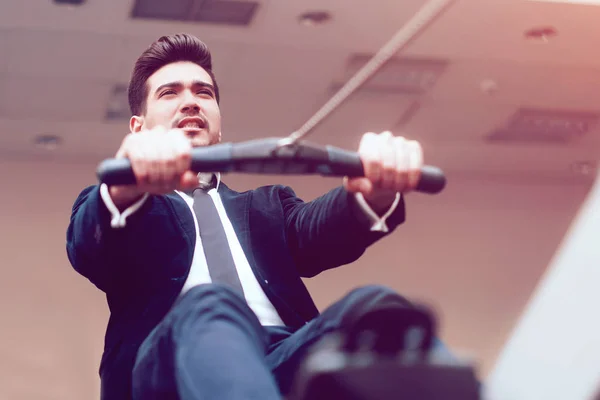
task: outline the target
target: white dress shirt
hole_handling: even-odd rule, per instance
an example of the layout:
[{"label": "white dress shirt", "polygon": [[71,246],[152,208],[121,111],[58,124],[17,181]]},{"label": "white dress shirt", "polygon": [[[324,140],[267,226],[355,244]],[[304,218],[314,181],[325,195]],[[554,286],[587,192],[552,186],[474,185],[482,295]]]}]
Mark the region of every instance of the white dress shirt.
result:
[{"label": "white dress shirt", "polygon": [[[244,291],[246,302],[256,315],[263,326],[278,325],[285,325],[260,285],[250,266],[227,214],[218,192],[220,181],[220,174],[217,174],[217,186],[208,192],[214,202],[223,225],[237,272]],[[193,207],[193,198],[183,192],[175,191],[188,205],[195,222],[196,234],[196,242],[190,271],[180,294],[187,292],[191,288],[200,284],[210,283],[211,279],[199,232],[198,223]],[[100,190],[103,201],[111,214],[111,227],[117,229],[125,227],[127,217],[136,212],[147,199],[148,193],[121,213],[113,202],[106,184],[102,184]],[[358,202],[362,209],[372,222],[371,231],[388,232],[386,220],[396,208],[400,200],[400,194],[398,193],[394,202],[388,211],[380,218],[369,206],[362,195],[359,192],[356,196]]]}]

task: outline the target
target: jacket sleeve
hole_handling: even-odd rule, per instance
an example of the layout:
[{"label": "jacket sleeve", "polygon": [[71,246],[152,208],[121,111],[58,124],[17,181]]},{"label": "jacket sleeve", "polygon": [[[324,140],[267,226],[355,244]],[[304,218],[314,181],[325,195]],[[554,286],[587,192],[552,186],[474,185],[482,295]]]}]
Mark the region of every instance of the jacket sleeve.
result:
[{"label": "jacket sleeve", "polygon": [[[82,191],[73,205],[70,221],[67,231],[67,238],[66,249],[69,260],[74,269],[87,278],[100,289],[105,292],[109,291],[112,283],[117,280],[123,283],[132,278],[133,272],[130,268],[126,268],[127,252],[128,251],[125,238],[128,233],[129,228],[117,229],[111,228],[111,218],[110,213],[103,201],[100,194],[99,186],[90,186]],[[149,198],[138,212],[129,218],[134,220],[144,213],[143,208],[149,208],[153,198]]]},{"label": "jacket sleeve", "polygon": [[371,231],[372,222],[364,213],[353,194],[349,193],[342,187],[338,187],[326,194],[310,202],[305,202],[296,196],[292,189],[288,187],[281,187],[280,197],[282,201],[286,228],[287,241],[301,276],[306,277],[314,276],[325,270],[350,263],[359,258],[371,244],[394,231],[396,227],[405,220],[405,205],[402,197],[394,212],[387,218],[388,232]]}]

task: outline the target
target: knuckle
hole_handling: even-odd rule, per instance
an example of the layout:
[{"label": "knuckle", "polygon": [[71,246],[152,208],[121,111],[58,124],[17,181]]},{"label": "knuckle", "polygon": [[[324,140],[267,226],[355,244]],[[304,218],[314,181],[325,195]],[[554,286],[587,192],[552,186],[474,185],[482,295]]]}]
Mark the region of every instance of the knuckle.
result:
[{"label": "knuckle", "polygon": [[393,142],[394,145],[398,147],[408,146],[407,145],[411,142],[406,139],[406,138],[400,136],[398,137],[394,137]]},{"label": "knuckle", "polygon": [[382,167],[381,163],[374,159],[370,159],[365,162],[365,166],[367,169],[369,171],[377,173],[382,169]]},{"label": "knuckle", "polygon": [[394,158],[392,157],[387,157],[383,159],[381,163],[382,167],[383,170],[389,173],[393,173],[396,169],[396,163]]},{"label": "knuckle", "polygon": [[138,181],[145,182],[147,181],[149,177],[147,171],[138,169],[137,171],[134,169],[135,174]]},{"label": "knuckle", "polygon": [[361,153],[361,158],[364,164],[368,166],[373,166],[373,165],[378,163],[378,159],[377,154],[371,151],[366,151]]},{"label": "knuckle", "polygon": [[376,142],[378,140],[378,136],[376,133],[370,132],[364,133],[361,139],[361,144],[366,145],[364,146],[369,146]]},{"label": "knuckle", "polygon": [[166,166],[168,168],[173,168],[175,167],[177,163],[177,159],[174,157],[169,157],[163,161],[165,167]]}]

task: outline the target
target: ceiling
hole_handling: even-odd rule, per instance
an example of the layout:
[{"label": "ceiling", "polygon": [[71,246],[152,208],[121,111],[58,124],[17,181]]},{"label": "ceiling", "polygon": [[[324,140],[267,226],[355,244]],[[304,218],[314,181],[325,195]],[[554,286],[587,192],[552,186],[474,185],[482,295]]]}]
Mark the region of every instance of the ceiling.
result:
[{"label": "ceiling", "polygon": [[[72,202],[83,187],[94,182],[95,163],[114,154],[127,128],[127,121],[106,121],[105,115],[114,85],[127,83],[134,60],[152,41],[165,34],[188,31],[206,41],[213,51],[215,72],[221,88],[224,140],[232,141],[289,134],[310,117],[348,76],[348,62],[357,54],[374,54],[425,2],[420,0],[393,1],[375,0],[357,6],[341,0],[261,1],[253,22],[248,27],[131,19],[132,0],[89,0],[77,7],[59,6],[48,1],[2,0],[0,6],[0,174],[4,195],[0,226],[6,274],[0,285],[0,308],[11,329],[0,331],[0,381],[5,377],[11,385],[0,385],[1,399],[76,399],[97,397],[97,369],[107,312],[101,294],[69,268],[64,249],[64,236]],[[504,130],[519,109],[595,114],[600,112],[600,56],[595,38],[599,37],[600,6],[522,0],[459,0],[397,56],[402,59],[444,63],[445,67],[433,85],[422,93],[380,89],[359,91],[312,133],[311,140],[356,150],[362,132],[389,129],[422,142],[427,163],[443,167],[450,183],[440,196],[410,195],[408,224],[373,248],[357,263],[306,281],[321,309],[355,286],[371,282],[385,283],[409,295],[435,305],[442,320],[442,336],[453,348],[476,359],[483,375],[489,371],[542,272],[548,264],[591,185],[600,144],[599,127],[593,123],[585,134],[572,136],[564,143],[551,142],[540,135],[536,141],[489,141],[491,133]],[[308,200],[339,182],[329,179],[292,177],[284,179]],[[314,9],[331,11],[333,19],[323,26],[307,27],[296,22],[301,13]],[[274,176],[229,176],[234,187],[242,189],[282,180]],[[558,34],[547,41],[525,39],[526,30],[552,25]],[[51,152],[34,144],[38,135],[57,135],[62,143]],[[573,165],[588,166],[593,173],[583,174]],[[43,189],[44,207],[39,209],[39,191]]]}]

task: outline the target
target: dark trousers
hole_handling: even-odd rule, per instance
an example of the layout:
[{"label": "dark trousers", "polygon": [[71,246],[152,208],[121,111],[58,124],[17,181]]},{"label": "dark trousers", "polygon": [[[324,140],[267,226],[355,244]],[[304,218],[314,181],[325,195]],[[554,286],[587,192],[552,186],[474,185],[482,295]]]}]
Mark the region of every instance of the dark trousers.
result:
[{"label": "dark trousers", "polygon": [[[193,288],[181,297],[163,320],[152,332],[140,347],[133,372],[133,398],[146,400],[157,399],[173,399],[266,400],[279,399],[290,390],[295,373],[308,349],[324,335],[342,328],[359,315],[375,307],[392,303],[402,307],[407,306],[408,302],[389,288],[378,286],[368,286],[356,289],[328,308],[312,321],[295,331],[281,326],[262,326],[254,313],[240,296],[225,286],[213,284],[207,284]],[[442,347],[436,351],[447,352]]]}]

